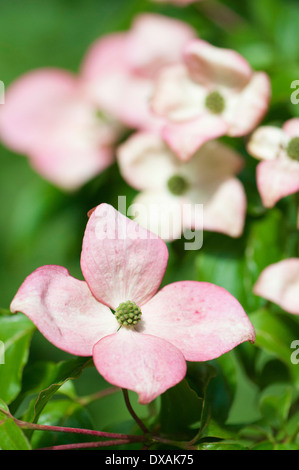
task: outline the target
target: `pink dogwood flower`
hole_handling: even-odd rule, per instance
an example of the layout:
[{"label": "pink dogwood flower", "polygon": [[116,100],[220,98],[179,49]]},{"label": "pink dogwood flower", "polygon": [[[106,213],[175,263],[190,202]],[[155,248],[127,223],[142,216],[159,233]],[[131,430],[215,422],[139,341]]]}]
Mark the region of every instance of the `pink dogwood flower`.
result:
[{"label": "pink dogwood flower", "polygon": [[257,185],[264,206],[270,208],[274,206],[279,199],[299,191],[299,118],[294,118],[285,122],[282,128],[271,126],[262,126],[254,131],[248,143],[247,148],[249,154],[262,161],[257,165]]},{"label": "pink dogwood flower", "polygon": [[153,91],[154,80],[159,70],[166,65],[177,63],[181,60],[183,47],[187,42],[195,37],[195,31],[186,23],[160,15],[146,13],[137,16],[128,32],[114,33],[98,40],[88,50],[82,65],[81,73],[86,82],[88,94],[108,112],[128,127],[140,129],[160,129],[163,120],[153,115],[150,110],[149,101]]},{"label": "pink dogwood flower", "polygon": [[83,356],[93,356],[95,365],[99,372],[107,381],[120,387],[135,391],[139,396],[139,402],[146,405],[159,395],[182,380],[186,373],[186,361],[204,361],[216,358],[244,341],[255,341],[255,332],[250,320],[237,300],[223,288],[205,282],[185,281],[169,284],[156,293],[164,275],[168,259],[168,251],[165,242],[115,210],[112,206],[101,204],[92,212],[85,231],[81,257],[81,266],[85,281],[74,279],[65,268],[58,266],[44,266],[33,272],[22,284],[11,304],[11,312],[22,312],[30,318],[45,337],[57,347],[72,354]]},{"label": "pink dogwood flower", "polygon": [[183,63],[163,68],[157,78],[155,89],[151,102],[152,110],[167,121],[162,130],[162,136],[181,160],[188,160],[204,142],[225,135],[236,137],[245,135],[252,131],[259,123],[268,109],[270,94],[270,84],[268,76],[262,72],[254,72],[246,60],[235,51],[216,47],[202,40],[197,39],[189,42],[184,49],[184,58]]},{"label": "pink dogwood flower", "polygon": [[114,122],[103,116],[98,109],[87,97],[81,82],[80,78],[66,71],[52,68],[46,68],[28,72],[13,83],[7,88],[5,105],[0,108],[0,138],[6,146],[21,154],[27,155],[33,168],[45,178],[57,186],[67,190],[74,190],[102,171],[114,161],[113,145],[119,134],[119,126]]},{"label": "pink dogwood flower", "polygon": [[[236,238],[242,234],[245,220],[247,203],[244,188],[240,181],[235,176],[243,167],[244,162],[241,156],[229,147],[216,141],[209,141],[199,149],[192,159],[187,162],[182,162],[162,139],[157,134],[140,132],[133,135],[117,149],[117,158],[122,176],[131,186],[140,191],[133,203],[130,215],[134,216],[134,220],[157,234],[162,238],[169,241],[180,237],[184,229],[201,230],[205,229],[224,233]],[[203,211],[199,205],[203,205]]]},{"label": "pink dogwood flower", "polygon": [[269,266],[263,270],[254,287],[254,292],[255,294],[275,303],[288,312],[292,314],[299,315],[299,299],[298,295],[299,289],[299,258],[289,258]]}]

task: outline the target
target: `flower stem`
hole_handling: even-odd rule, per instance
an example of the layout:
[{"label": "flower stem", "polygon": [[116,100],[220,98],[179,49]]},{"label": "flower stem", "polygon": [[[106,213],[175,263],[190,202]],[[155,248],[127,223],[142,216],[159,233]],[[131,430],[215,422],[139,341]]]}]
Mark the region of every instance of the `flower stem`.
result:
[{"label": "flower stem", "polygon": [[59,445],[44,448],[34,449],[37,450],[72,450],[88,448],[92,448],[103,447],[134,443],[134,441],[126,439],[115,439],[117,440],[112,440],[93,442],[82,443],[78,443]]},{"label": "flower stem", "polygon": [[38,430],[43,431],[61,432],[68,433],[72,433],[90,435],[96,437],[112,438],[124,440],[125,439],[130,441],[144,441],[143,436],[138,436],[126,434],[114,433],[105,432],[87,429],[76,428],[56,426],[36,424],[34,423],[28,423],[14,418],[15,423],[22,429],[28,429],[36,431]]},{"label": "flower stem", "polygon": [[132,417],[143,432],[143,433],[148,434],[149,434],[149,430],[147,428],[144,424],[136,414],[133,409],[129,399],[128,390],[126,389],[122,389],[124,397],[125,402],[128,410]]}]

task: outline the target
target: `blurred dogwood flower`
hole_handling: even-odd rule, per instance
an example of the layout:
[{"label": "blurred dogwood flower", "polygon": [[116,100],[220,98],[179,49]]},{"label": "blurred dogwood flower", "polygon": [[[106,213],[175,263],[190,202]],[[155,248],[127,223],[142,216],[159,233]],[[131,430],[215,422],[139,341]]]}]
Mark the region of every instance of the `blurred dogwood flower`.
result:
[{"label": "blurred dogwood flower", "polygon": [[81,73],[86,82],[87,90],[91,97],[112,115],[129,127],[140,129],[160,129],[163,119],[153,116],[150,110],[149,101],[153,91],[153,81],[161,67],[178,62],[182,59],[182,51],[185,44],[196,36],[195,31],[186,23],[160,15],[147,13],[137,16],[128,32],[110,34],[96,41],[88,50],[82,65]]},{"label": "blurred dogwood flower", "polygon": [[292,314],[299,315],[299,299],[298,295],[299,289],[299,258],[289,258],[269,266],[263,270],[254,287],[254,292],[255,294],[275,303],[288,312]]},{"label": "blurred dogwood flower", "polygon": [[[153,231],[166,240],[172,240],[180,237],[184,229],[208,230],[222,232],[236,238],[242,234],[246,212],[247,205],[245,192],[242,184],[235,176],[243,168],[243,159],[239,154],[224,144],[214,141],[208,142],[199,149],[192,159],[187,162],[182,162],[159,136],[152,133],[140,132],[133,135],[117,149],[117,158],[122,176],[131,186],[140,191],[133,203],[130,213],[138,223]],[[203,218],[198,215],[199,204],[203,204]]]},{"label": "blurred dogwood flower", "polygon": [[223,135],[227,135],[235,137],[245,135],[252,131],[262,119],[268,108],[270,96],[270,84],[268,76],[262,72],[254,72],[246,60],[236,52],[232,50],[215,47],[200,39],[189,42],[184,49],[184,59],[183,63],[163,68],[158,76],[151,104],[152,110],[168,122],[162,127],[162,135],[164,139],[178,156],[183,160],[188,160],[204,142]]},{"label": "blurred dogwood flower", "polygon": [[254,131],[248,143],[247,148],[248,152],[256,158],[262,160],[257,167],[257,185],[264,206],[270,208],[274,206],[278,200],[299,190],[299,118],[294,118],[285,122],[282,128],[271,126],[262,126]]},{"label": "blurred dogwood flower", "polygon": [[119,134],[119,125],[99,112],[97,107],[91,103],[84,92],[80,79],[74,75],[66,71],[58,69],[47,68],[32,71],[19,78],[9,86],[6,92],[6,101],[0,112],[0,138],[8,147],[17,152],[28,156],[32,167],[45,178],[63,189],[70,190],[76,189],[110,165],[113,160],[113,146]]},{"label": "blurred dogwood flower", "polygon": [[99,372],[108,382],[139,393],[139,403],[146,404],[182,380],[186,373],[186,361],[206,361],[217,357],[245,341],[255,342],[255,332],[250,320],[237,300],[223,288],[205,282],[185,281],[170,284],[156,293],[165,271],[168,259],[168,251],[165,242],[106,204],[101,204],[91,213],[84,236],[81,258],[81,266],[85,281],[74,279],[65,268],[58,266],[44,266],[33,272],[22,284],[11,304],[11,312],[22,312],[30,318],[45,337],[57,347],[72,354],[83,356],[93,355],[95,365]]}]

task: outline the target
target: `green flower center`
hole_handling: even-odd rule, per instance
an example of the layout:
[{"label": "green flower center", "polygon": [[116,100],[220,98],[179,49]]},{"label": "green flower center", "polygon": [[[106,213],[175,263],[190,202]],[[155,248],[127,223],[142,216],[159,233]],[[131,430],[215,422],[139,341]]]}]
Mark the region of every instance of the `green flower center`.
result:
[{"label": "green flower center", "polygon": [[186,179],[179,175],[174,175],[168,180],[167,185],[170,192],[175,195],[181,195],[185,193],[189,186],[189,185]]},{"label": "green flower center", "polygon": [[299,137],[294,137],[296,138],[292,138],[289,142],[286,149],[288,156],[292,159],[299,161]]},{"label": "green flower center", "polygon": [[132,301],[128,301],[121,303],[117,308],[115,312],[115,316],[117,320],[121,326],[134,326],[140,321],[142,313],[139,307]]},{"label": "green flower center", "polygon": [[206,108],[210,110],[213,114],[219,114],[223,112],[225,108],[225,101],[222,95],[217,91],[214,91],[209,94],[208,94],[206,98],[205,103]]}]

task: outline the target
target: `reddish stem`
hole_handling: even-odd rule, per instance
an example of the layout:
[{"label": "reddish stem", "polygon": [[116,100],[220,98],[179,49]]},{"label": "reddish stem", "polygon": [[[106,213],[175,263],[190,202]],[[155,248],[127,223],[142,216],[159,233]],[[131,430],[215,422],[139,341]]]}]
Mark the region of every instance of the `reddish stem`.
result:
[{"label": "reddish stem", "polygon": [[134,440],[135,441],[142,441],[144,440],[143,436],[127,435],[129,434],[112,433],[99,431],[87,429],[76,428],[56,426],[44,425],[31,423],[27,423],[16,419],[14,419],[16,423],[20,428],[27,429],[45,431],[72,433],[91,435],[96,437],[100,437],[120,439],[125,439],[130,441]]},{"label": "reddish stem", "polygon": [[88,448],[94,448],[101,447],[110,446],[133,443],[134,441],[126,439],[118,439],[114,440],[111,440],[95,442],[81,443],[77,443],[61,445],[53,446],[44,448],[36,449],[34,450],[72,450]]}]

